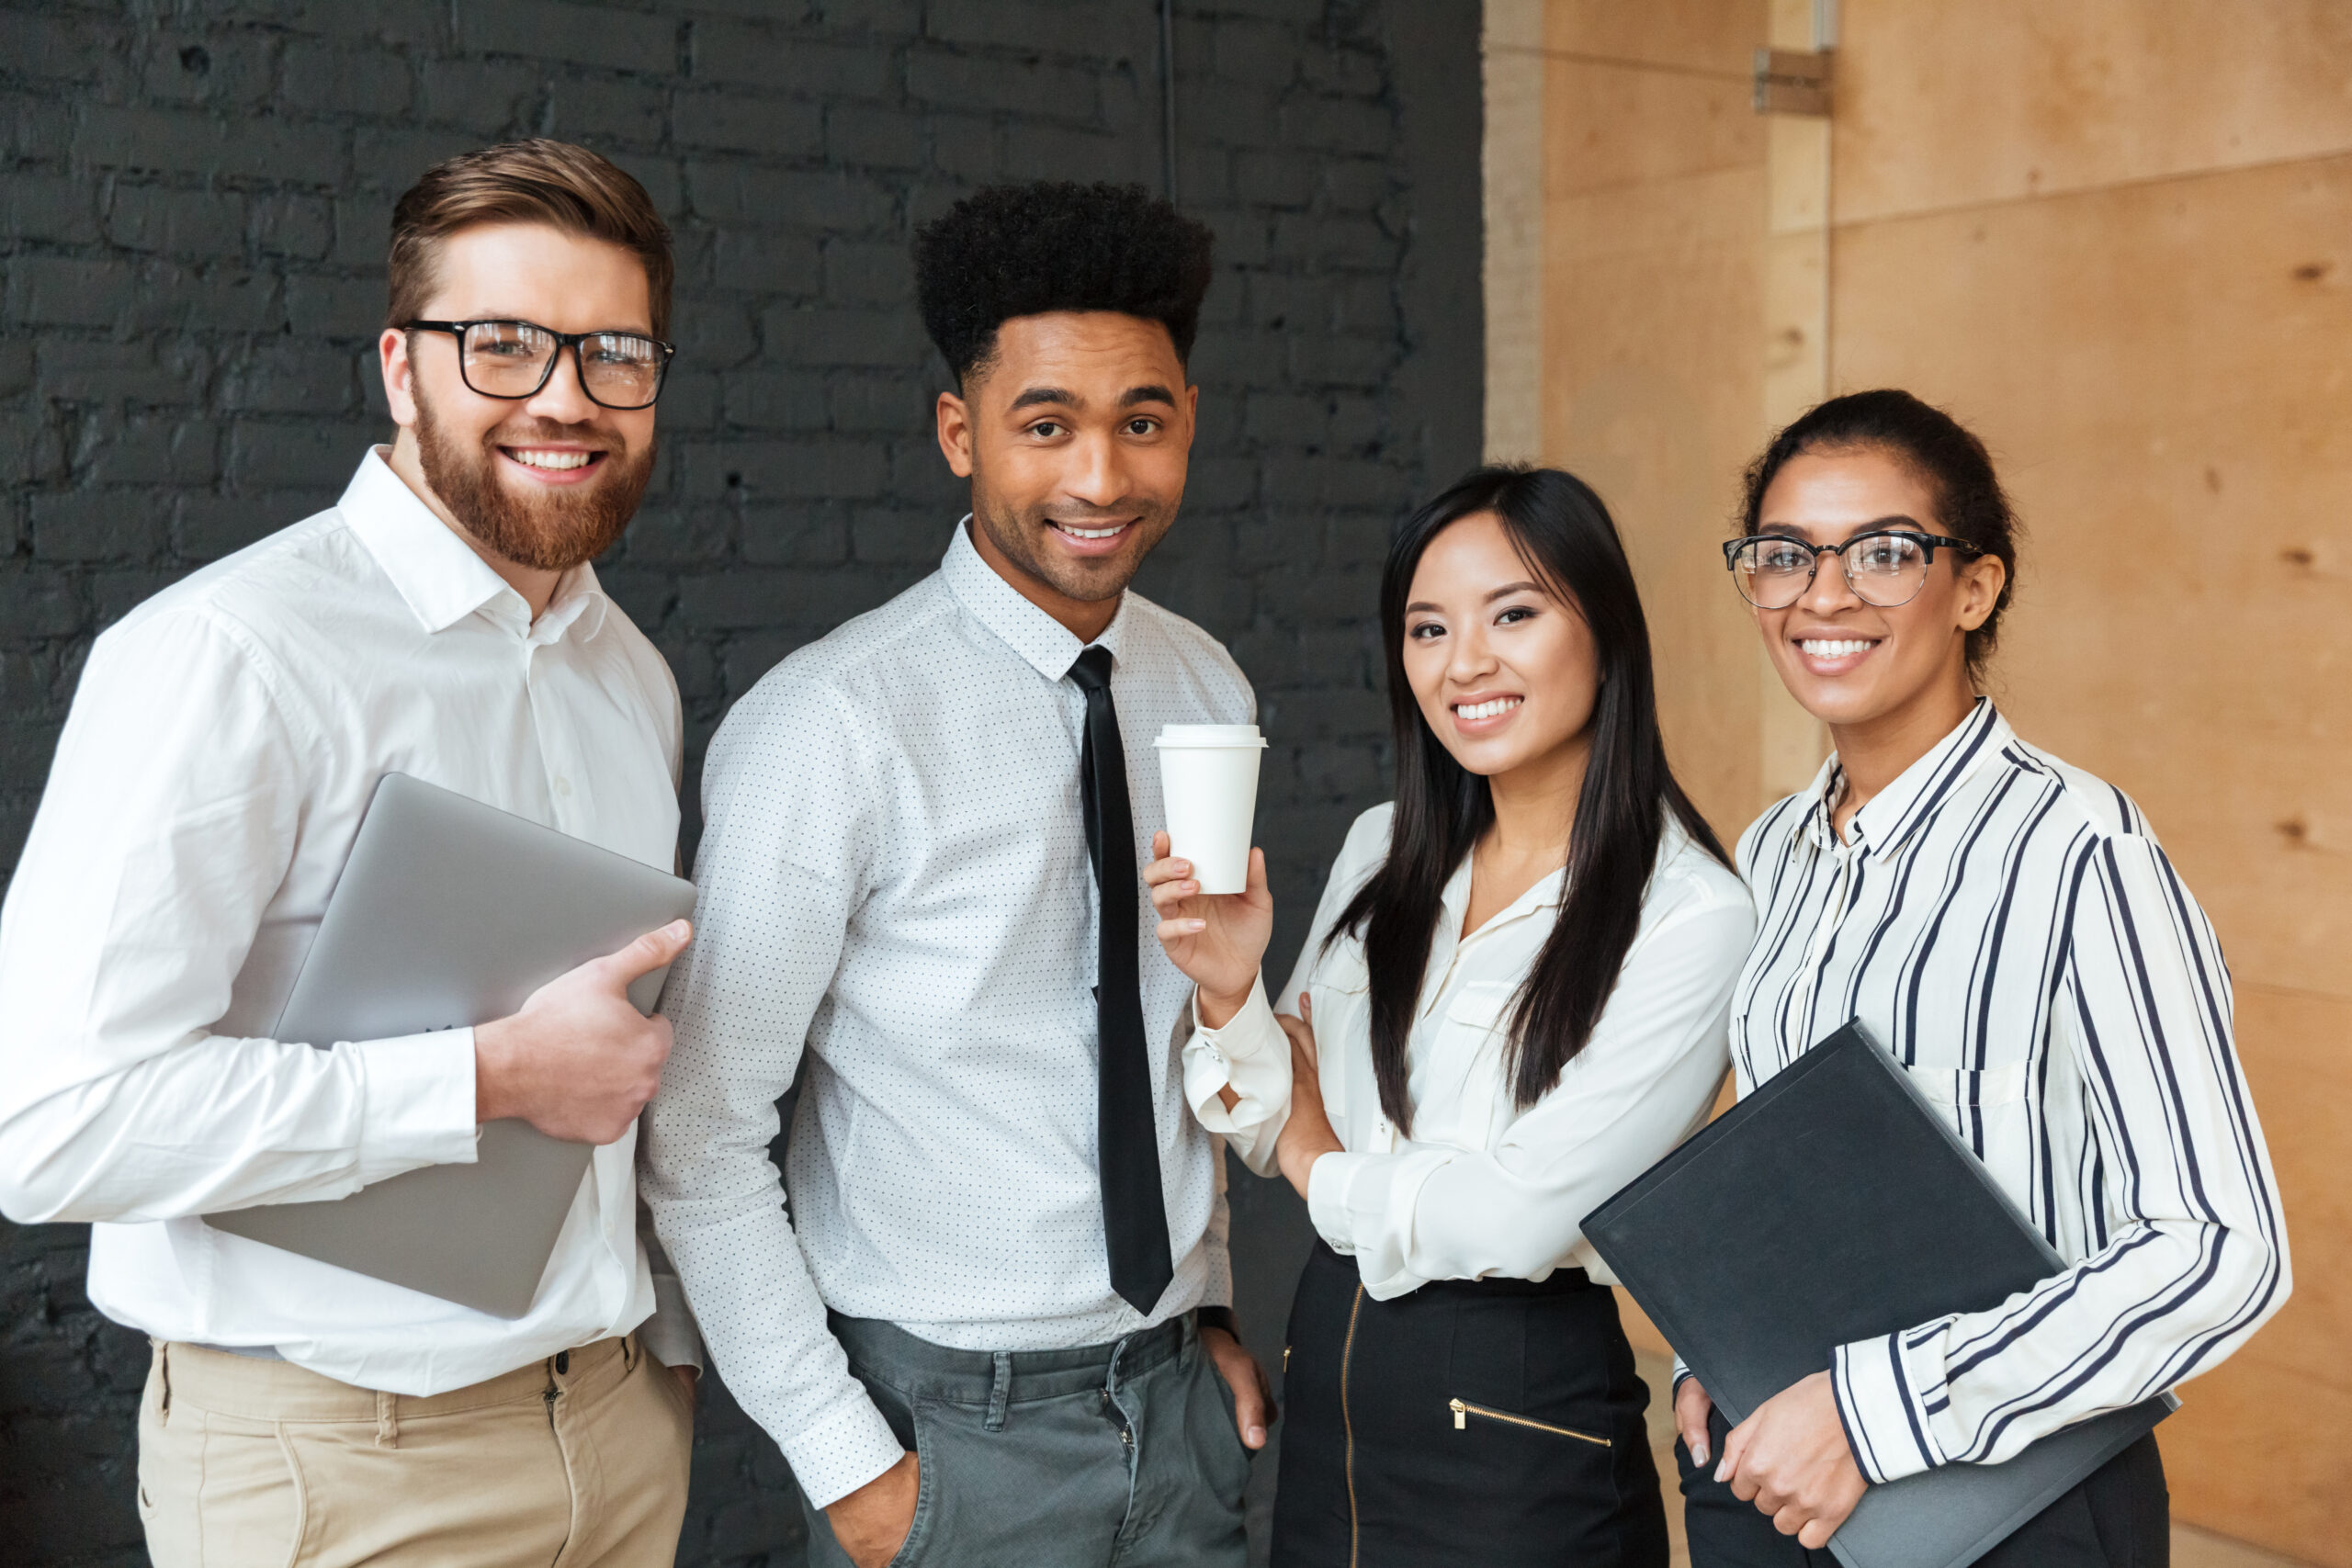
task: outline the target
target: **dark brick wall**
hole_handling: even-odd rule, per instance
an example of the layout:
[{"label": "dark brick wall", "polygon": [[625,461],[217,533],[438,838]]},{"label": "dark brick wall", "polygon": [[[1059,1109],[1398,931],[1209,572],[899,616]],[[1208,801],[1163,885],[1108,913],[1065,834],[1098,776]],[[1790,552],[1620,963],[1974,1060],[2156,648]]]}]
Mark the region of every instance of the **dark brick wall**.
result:
[{"label": "dark brick wall", "polygon": [[[430,160],[515,133],[551,133],[595,145],[639,175],[677,229],[681,365],[662,404],[663,468],[605,580],[677,670],[696,754],[729,702],[783,654],[930,570],[958,503],[928,431],[939,372],[910,307],[908,231],[979,182],[1036,176],[1163,179],[1159,11],[1152,0],[748,0],[594,5],[558,0],[0,0],[0,868],[13,864],[91,637],[169,581],[332,502],[365,445],[387,430],[372,353],[390,202]],[[1227,639],[1257,684],[1272,738],[1260,824],[1285,913],[1275,953],[1286,960],[1347,819],[1382,795],[1383,725],[1371,602],[1385,532],[1403,506],[1475,459],[1479,424],[1477,6],[1470,0],[1182,0],[1175,6],[1178,200],[1216,226],[1221,262],[1195,363],[1203,418],[1186,513],[1140,586]],[[16,1565],[141,1562],[129,1456],[144,1346],[88,1307],[82,1226],[0,1227],[0,1559]],[[798,1562],[799,1519],[777,1452],[715,1387],[704,1413],[683,1562]],[[1235,1195],[1242,1304],[1254,1341],[1273,1346],[1306,1229],[1288,1191],[1239,1177]]]}]

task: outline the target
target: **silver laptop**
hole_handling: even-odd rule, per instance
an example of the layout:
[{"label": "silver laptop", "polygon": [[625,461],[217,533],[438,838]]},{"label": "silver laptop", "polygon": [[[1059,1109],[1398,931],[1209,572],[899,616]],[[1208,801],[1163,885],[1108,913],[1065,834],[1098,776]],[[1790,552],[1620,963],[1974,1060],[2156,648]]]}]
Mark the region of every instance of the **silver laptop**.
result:
[{"label": "silver laptop", "polygon": [[[692,884],[563,833],[396,772],[381,779],[273,1037],[319,1046],[469,1026],[513,1014],[540,984],[693,911]],[[593,1153],[591,1145],[555,1141],[518,1119],[483,1125],[475,1164],[426,1167],[386,1179],[340,1200],[268,1204],[204,1216],[215,1228],[507,1318],[527,1313]],[[667,972],[653,971],[630,987],[630,999],[650,1014]]]}]

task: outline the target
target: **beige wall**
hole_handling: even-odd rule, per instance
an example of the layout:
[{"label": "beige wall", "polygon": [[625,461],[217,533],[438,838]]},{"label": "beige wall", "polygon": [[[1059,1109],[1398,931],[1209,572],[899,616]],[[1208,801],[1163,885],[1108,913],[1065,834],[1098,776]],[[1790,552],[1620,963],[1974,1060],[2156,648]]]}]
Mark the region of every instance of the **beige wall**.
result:
[{"label": "beige wall", "polygon": [[1761,420],[1762,365],[1754,349],[1763,309],[1760,237],[1765,217],[1765,127],[1747,110],[1747,59],[1765,23],[1764,1],[1624,6],[1611,0],[1552,0],[1545,33],[1543,453],[1594,484],[1623,529],[1650,616],[1670,752],[1681,779],[1720,832],[1736,832],[1760,803],[1756,640],[1713,550],[1736,498],[1736,473],[1754,446]]},{"label": "beige wall", "polygon": [[2025,736],[2132,793],[2218,925],[2236,978],[2241,1046],[2288,1200],[2297,1293],[2276,1322],[2222,1370],[2191,1383],[2164,1438],[2178,1517],[2323,1563],[2352,1565],[2351,1201],[2332,1166],[2352,1126],[2352,6],[2325,0],[1847,0],[1830,125],[1758,120],[1747,108],[1747,53],[1767,38],[1798,47],[1785,0],[1686,0],[1629,7],[1600,0],[1546,0],[1544,37],[1542,449],[1595,481],[1624,526],[1652,615],[1675,761],[1720,829],[1733,833],[1809,759],[1809,736],[1770,705],[1753,635],[1714,555],[1743,461],[1813,390],[1901,384],[1955,412],[1991,443],[2030,533],[1996,694]]}]

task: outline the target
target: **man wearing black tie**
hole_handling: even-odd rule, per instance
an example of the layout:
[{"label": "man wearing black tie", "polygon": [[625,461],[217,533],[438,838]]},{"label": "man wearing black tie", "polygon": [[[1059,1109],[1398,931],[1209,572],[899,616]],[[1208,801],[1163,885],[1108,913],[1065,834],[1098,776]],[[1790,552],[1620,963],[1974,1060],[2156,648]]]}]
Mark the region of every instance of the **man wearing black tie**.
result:
[{"label": "man wearing black tie", "polygon": [[[1226,651],[1199,628],[1125,590],[1143,558],[1176,521],[1195,420],[1185,365],[1210,273],[1210,233],[1136,188],[1046,185],[984,189],[917,233],[915,267],[925,323],[957,382],[936,400],[939,445],[971,497],[934,576],[785,660],[736,705],[711,746],[705,777],[696,942],[665,994],[677,1043],[647,1123],[647,1196],[729,1389],[779,1442],[810,1508],[812,1562],[1240,1565],[1242,1483],[1272,1413],[1263,1374],[1233,1337],[1220,1164],[1185,1099],[1180,1052],[1193,989],[1159,951],[1138,871],[1164,818],[1150,741],[1164,724],[1250,723],[1253,695]],[[1288,1099],[1288,1059],[1227,1063],[1235,1126],[1272,1117]],[[788,1215],[766,1151],[803,1055],[808,1068],[786,1159]]]}]

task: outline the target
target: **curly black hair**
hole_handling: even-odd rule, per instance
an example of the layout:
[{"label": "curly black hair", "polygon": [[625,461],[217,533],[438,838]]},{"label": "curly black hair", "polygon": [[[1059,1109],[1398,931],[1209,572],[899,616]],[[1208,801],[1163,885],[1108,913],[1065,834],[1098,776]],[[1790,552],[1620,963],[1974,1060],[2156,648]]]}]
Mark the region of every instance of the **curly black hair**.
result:
[{"label": "curly black hair", "polygon": [[999,326],[1009,318],[1056,311],[1108,310],[1159,321],[1169,332],[1180,360],[1188,360],[1212,271],[1213,232],[1138,185],[1039,182],[982,188],[915,231],[913,249],[918,297],[927,332],[961,385],[992,358]]}]

